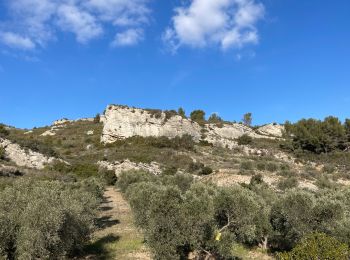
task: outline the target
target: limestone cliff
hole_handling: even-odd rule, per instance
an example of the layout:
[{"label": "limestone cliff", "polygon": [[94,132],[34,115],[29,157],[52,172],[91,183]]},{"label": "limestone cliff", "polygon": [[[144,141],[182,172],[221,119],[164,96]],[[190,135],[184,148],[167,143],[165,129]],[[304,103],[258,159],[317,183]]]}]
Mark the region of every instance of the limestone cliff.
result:
[{"label": "limestone cliff", "polygon": [[272,138],[276,132],[275,137],[280,137],[279,130],[280,126],[264,127],[261,132],[255,131],[251,128],[238,123],[212,124],[206,124],[202,126],[191,120],[172,113],[156,110],[148,110],[115,105],[111,105],[106,108],[104,115],[100,117],[104,125],[101,142],[106,143],[112,143],[119,139],[123,139],[134,136],[140,136],[144,137],[155,136],[155,137],[164,136],[171,138],[177,136],[181,136],[186,134],[191,135],[196,142],[202,140],[219,146],[231,148],[237,145],[235,139],[245,134],[255,138]]}]

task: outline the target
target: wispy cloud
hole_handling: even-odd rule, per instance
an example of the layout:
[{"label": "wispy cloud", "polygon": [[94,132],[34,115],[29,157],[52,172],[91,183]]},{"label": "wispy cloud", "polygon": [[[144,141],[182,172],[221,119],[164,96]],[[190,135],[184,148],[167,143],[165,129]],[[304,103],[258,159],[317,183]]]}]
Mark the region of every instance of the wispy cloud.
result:
[{"label": "wispy cloud", "polygon": [[172,18],[172,25],[166,29],[163,35],[163,39],[173,52],[183,46],[189,46],[195,48],[201,48],[214,45],[219,46],[223,51],[232,48],[241,48],[248,44],[257,44],[259,40],[258,31],[256,27],[257,22],[264,17],[264,6],[254,0],[194,0],[189,3],[175,9],[175,14]]},{"label": "wispy cloud", "polygon": [[0,32],[0,41],[6,45],[10,46],[17,49],[26,50],[30,50],[35,48],[35,45],[31,39],[25,36],[21,36],[21,35],[10,32]]},{"label": "wispy cloud", "polygon": [[148,6],[151,0],[45,0],[12,0],[5,4],[11,17],[5,21],[1,21],[0,30],[0,42],[7,47],[24,50],[32,50],[37,48],[46,46],[49,41],[57,40],[57,32],[69,32],[75,35],[76,40],[80,43],[85,43],[103,36],[109,30],[113,30],[116,36],[113,42],[120,38],[120,44],[111,44],[114,46],[124,46],[139,43],[143,38],[144,28],[149,22],[151,12]]},{"label": "wispy cloud", "polygon": [[123,46],[130,46],[138,44],[143,38],[143,31],[139,29],[130,29],[120,33],[117,33],[114,40],[111,44],[112,47]]}]

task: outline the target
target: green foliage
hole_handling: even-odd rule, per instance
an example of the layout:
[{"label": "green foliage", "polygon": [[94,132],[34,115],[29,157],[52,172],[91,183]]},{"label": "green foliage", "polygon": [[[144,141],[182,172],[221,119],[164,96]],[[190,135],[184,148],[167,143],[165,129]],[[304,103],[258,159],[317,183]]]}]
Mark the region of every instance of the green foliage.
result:
[{"label": "green foliage", "polygon": [[177,111],[173,110],[166,110],[164,111],[165,115],[165,121],[166,121],[168,120],[174,116],[178,115]]},{"label": "green foliage", "polygon": [[5,158],[5,151],[4,147],[1,146],[0,149],[0,160],[4,160]]},{"label": "green foliage", "polygon": [[95,217],[99,199],[86,189],[83,184],[64,184],[56,181],[52,182],[42,181],[33,181],[24,179],[13,182],[13,186],[9,186],[0,192],[0,255],[6,259],[51,259],[64,258],[81,249],[89,239],[93,226],[93,222]]},{"label": "green foliage", "polygon": [[7,137],[9,135],[9,131],[5,128],[5,125],[1,124],[0,125],[0,137]]},{"label": "green foliage", "polygon": [[206,122],[205,119],[205,112],[202,110],[195,110],[191,112],[190,116],[191,120],[192,120],[196,122],[201,125],[202,125]]},{"label": "green foliage", "polygon": [[302,150],[312,152],[317,154],[324,153],[328,153],[337,150],[344,150],[347,146],[348,141],[347,132],[347,123],[344,125],[342,125],[339,119],[335,117],[327,117],[323,121],[312,119],[303,119],[294,124],[287,122],[285,123],[286,135],[288,141],[285,146],[289,147],[295,151],[298,150]]},{"label": "green foliage", "polygon": [[285,190],[294,188],[298,187],[299,183],[297,178],[295,177],[290,177],[286,179],[282,179],[282,180],[278,182],[277,187],[281,190]]},{"label": "green foliage", "polygon": [[246,134],[243,135],[237,138],[237,141],[238,145],[249,145],[253,143],[253,138]]},{"label": "green foliage", "polygon": [[108,170],[105,169],[101,171],[100,169],[99,173],[100,175],[104,181],[106,185],[115,185],[117,181],[117,177],[115,173],[116,172],[112,170]]},{"label": "green foliage", "polygon": [[187,118],[185,112],[185,111],[181,106],[178,110],[177,114],[178,112],[178,116],[179,115],[183,118]]},{"label": "green foliage", "polygon": [[240,169],[243,170],[253,170],[254,166],[253,162],[251,161],[242,161],[240,165]]},{"label": "green foliage", "polygon": [[212,167],[206,166],[202,163],[198,162],[191,162],[188,167],[187,169],[189,173],[200,175],[208,175],[212,173],[213,171]]},{"label": "green foliage", "polygon": [[291,252],[285,253],[281,253],[277,255],[277,259],[282,260],[307,260],[330,259],[345,260],[349,259],[350,255],[348,246],[345,244],[340,242],[336,239],[325,234],[321,233],[312,233],[304,238],[301,242],[299,242],[296,246]]},{"label": "green foliage", "polygon": [[223,119],[216,113],[213,113],[213,115],[212,113],[208,119],[208,122],[212,124],[218,124],[223,123]]},{"label": "green foliage", "polygon": [[119,177],[117,184],[117,185],[120,189],[122,192],[126,192],[127,188],[132,184],[142,182],[153,182],[151,181],[155,180],[155,176],[147,172],[141,171],[125,171],[120,174]]},{"label": "green foliage", "polygon": [[97,116],[94,117],[94,123],[97,123],[95,124],[100,123],[100,114],[99,113],[95,115]]},{"label": "green foliage", "polygon": [[252,122],[252,113],[247,113],[243,115],[243,119],[242,120],[243,124],[247,126],[251,126]]}]

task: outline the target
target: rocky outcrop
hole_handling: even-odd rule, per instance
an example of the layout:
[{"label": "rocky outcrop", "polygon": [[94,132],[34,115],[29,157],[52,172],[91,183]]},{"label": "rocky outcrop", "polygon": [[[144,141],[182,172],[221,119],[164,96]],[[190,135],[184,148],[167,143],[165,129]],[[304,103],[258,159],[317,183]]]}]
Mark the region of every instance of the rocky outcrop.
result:
[{"label": "rocky outcrop", "polygon": [[[191,120],[172,113],[158,110],[149,110],[125,107],[125,106],[110,105],[106,108],[104,115],[100,117],[104,125],[101,142],[106,143],[112,143],[119,139],[123,139],[134,136],[139,136],[146,137],[153,136],[157,137],[164,136],[171,138],[187,134],[192,136],[196,142],[202,140],[218,146],[232,148],[237,146],[235,139],[245,134],[255,138],[270,138],[273,132],[271,129],[263,128],[261,134],[242,124],[233,123],[217,124],[206,124],[202,126]],[[277,133],[276,137],[280,136],[278,131],[274,130]],[[269,135],[264,133],[268,131]]]},{"label": "rocky outcrop", "polygon": [[257,133],[263,135],[275,137],[279,137],[280,138],[283,136],[284,126],[277,124],[269,124],[262,126],[257,129]]},{"label": "rocky outcrop", "polygon": [[152,136],[165,136],[170,138],[187,134],[191,135],[195,140],[199,140],[201,135],[200,131],[201,127],[197,123],[177,115],[167,118],[166,113],[162,112],[156,113],[141,109],[131,108],[111,105],[107,107],[105,114],[101,119],[104,124],[101,142],[106,143],[111,143],[119,139],[123,139],[134,136],[141,136],[145,137]]},{"label": "rocky outcrop", "polygon": [[19,166],[37,169],[43,169],[47,163],[48,164],[54,162],[55,158],[51,157],[48,157],[40,153],[25,149],[21,148],[18,144],[12,143],[11,141],[4,139],[0,138],[0,146],[4,148],[5,150],[5,157],[10,160],[14,162],[15,164]]},{"label": "rocky outcrop", "polygon": [[60,119],[53,122],[53,126],[56,126],[63,125],[71,123],[80,121],[84,121],[93,122],[94,120],[94,118],[83,118],[75,120],[70,120],[66,118],[62,118],[64,119]]},{"label": "rocky outcrop", "polygon": [[115,171],[115,172],[117,176],[122,172],[134,170],[141,170],[149,172],[153,174],[158,175],[162,172],[161,168],[159,164],[155,162],[151,162],[150,164],[142,163],[138,163],[132,162],[129,160],[125,160],[121,162],[117,161],[113,163],[106,161],[100,161],[96,164],[98,164],[100,168],[103,168],[108,170]]}]

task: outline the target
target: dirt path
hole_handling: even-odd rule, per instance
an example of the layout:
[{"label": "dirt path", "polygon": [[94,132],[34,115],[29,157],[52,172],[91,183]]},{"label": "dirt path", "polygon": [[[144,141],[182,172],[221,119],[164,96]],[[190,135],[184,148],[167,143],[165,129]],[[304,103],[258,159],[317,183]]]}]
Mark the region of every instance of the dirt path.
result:
[{"label": "dirt path", "polygon": [[95,233],[92,243],[88,250],[90,253],[89,259],[101,259],[150,260],[151,258],[149,253],[143,242],[143,237],[133,224],[133,216],[129,205],[122,196],[122,195],[119,191],[112,187],[108,187],[105,192],[104,196],[104,200],[100,207],[100,215],[98,221],[98,229]]}]

